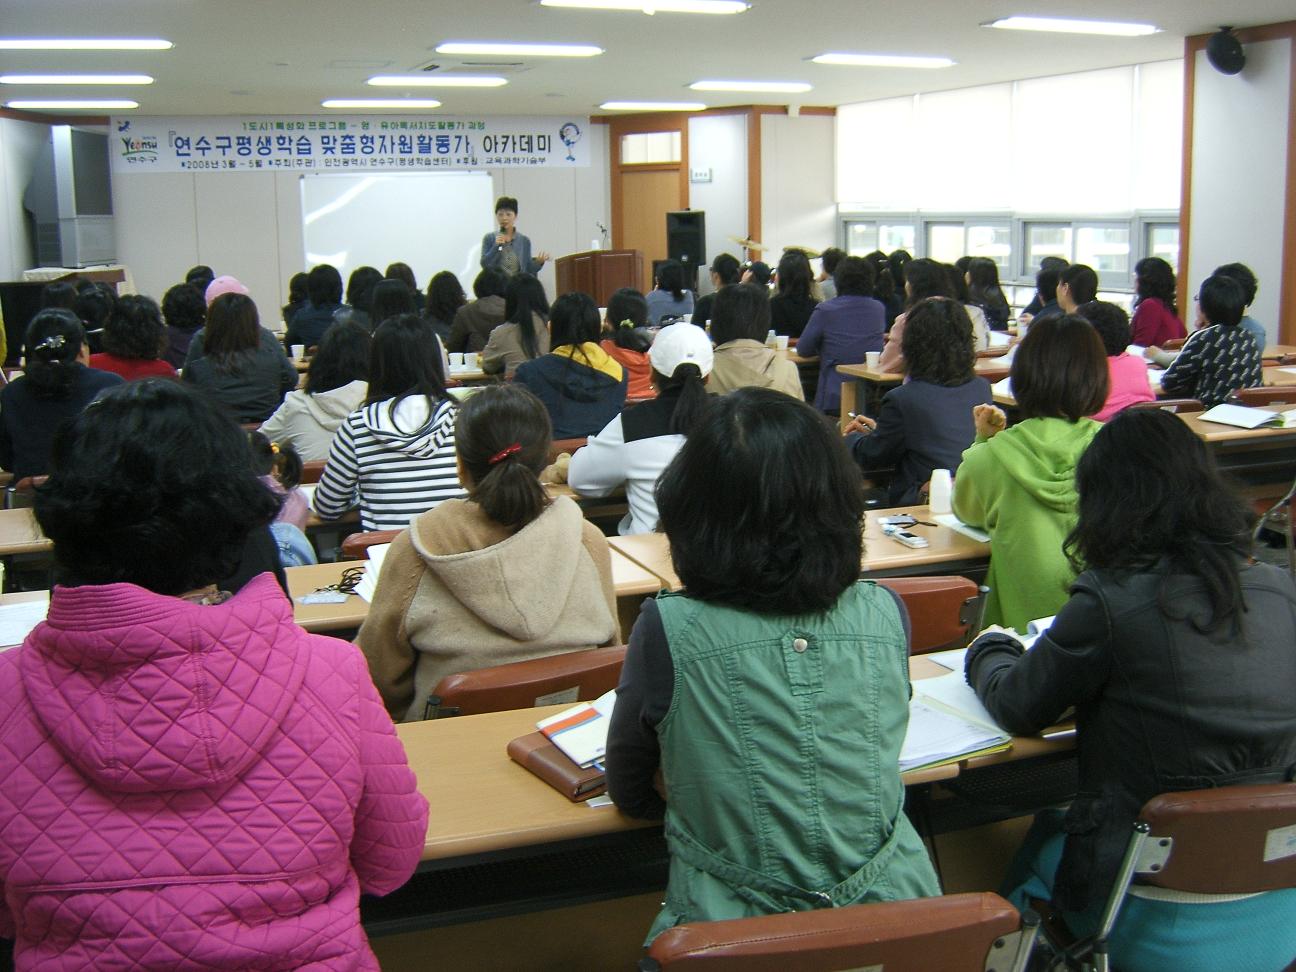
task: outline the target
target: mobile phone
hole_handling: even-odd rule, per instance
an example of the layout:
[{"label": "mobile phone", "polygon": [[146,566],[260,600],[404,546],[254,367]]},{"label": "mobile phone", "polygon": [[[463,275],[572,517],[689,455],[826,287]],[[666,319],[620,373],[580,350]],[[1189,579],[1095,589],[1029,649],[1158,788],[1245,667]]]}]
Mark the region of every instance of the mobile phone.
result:
[{"label": "mobile phone", "polygon": [[928,546],[929,542],[926,538],[904,530],[898,527],[888,527],[883,530],[886,535],[899,542],[911,548],[924,548]]},{"label": "mobile phone", "polygon": [[901,528],[911,526],[917,522],[914,516],[907,514],[887,516],[879,518],[879,522],[882,527],[899,527]]}]

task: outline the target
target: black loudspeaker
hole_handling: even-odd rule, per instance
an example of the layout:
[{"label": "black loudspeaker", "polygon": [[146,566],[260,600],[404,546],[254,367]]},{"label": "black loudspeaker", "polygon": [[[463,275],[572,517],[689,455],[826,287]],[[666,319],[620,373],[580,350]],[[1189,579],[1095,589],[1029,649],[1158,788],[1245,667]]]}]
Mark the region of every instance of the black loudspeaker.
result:
[{"label": "black loudspeaker", "polygon": [[1216,70],[1225,75],[1238,75],[1242,70],[1247,60],[1241,44],[1231,32],[1232,27],[1221,27],[1219,31],[1209,39],[1206,45],[1207,59]]},{"label": "black loudspeaker", "polygon": [[691,272],[706,264],[705,243],[705,211],[686,210],[666,212],[667,251],[669,258],[681,263]]}]

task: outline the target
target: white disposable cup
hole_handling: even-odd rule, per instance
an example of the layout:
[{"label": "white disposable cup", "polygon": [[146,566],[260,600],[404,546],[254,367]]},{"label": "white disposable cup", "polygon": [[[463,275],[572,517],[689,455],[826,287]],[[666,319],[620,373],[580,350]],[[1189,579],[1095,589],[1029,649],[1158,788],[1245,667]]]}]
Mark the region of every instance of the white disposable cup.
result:
[{"label": "white disposable cup", "polygon": [[305,356],[305,344],[293,344],[291,347],[291,352],[293,360],[303,360]]},{"label": "white disposable cup", "polygon": [[952,485],[951,471],[947,469],[934,469],[931,475],[929,499],[929,506],[932,513],[938,515],[951,513]]},{"label": "white disposable cup", "polygon": [[880,351],[870,351],[866,353],[866,365],[870,368],[875,368],[878,366],[880,359]]},{"label": "white disposable cup", "polygon": [[777,335],[777,345],[779,350],[787,350],[789,345],[789,336],[785,335]]},{"label": "white disposable cup", "polygon": [[462,367],[464,364],[465,354],[461,352],[453,352],[448,355],[451,367]]},{"label": "white disposable cup", "polygon": [[467,370],[476,370],[478,366],[479,357],[478,353],[463,353],[463,364]]}]

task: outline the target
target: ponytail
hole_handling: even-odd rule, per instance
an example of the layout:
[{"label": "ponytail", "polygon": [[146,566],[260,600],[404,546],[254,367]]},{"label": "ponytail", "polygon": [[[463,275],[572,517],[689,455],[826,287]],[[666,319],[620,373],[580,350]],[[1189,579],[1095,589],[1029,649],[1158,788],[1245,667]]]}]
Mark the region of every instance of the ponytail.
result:
[{"label": "ponytail", "polygon": [[506,527],[516,530],[536,519],[548,503],[548,498],[535,470],[529,468],[515,454],[509,454],[495,461],[482,478],[476,481],[470,492],[470,499],[478,503],[490,519]]},{"label": "ponytail", "polygon": [[84,330],[78,317],[71,311],[60,308],[48,308],[39,312],[29,324],[25,337],[25,374],[35,398],[43,400],[63,400],[69,398],[76,376],[77,360],[84,342]]},{"label": "ponytail", "polygon": [[461,407],[456,422],[456,451],[472,481],[468,499],[477,503],[491,520],[515,532],[539,517],[550,501],[538,477],[547,464],[551,435],[550,419],[544,405],[530,391],[519,385],[505,384],[484,388],[466,400]]},{"label": "ponytail", "polygon": [[303,467],[302,459],[294,446],[289,443],[274,443],[259,431],[253,431],[247,434],[252,457],[252,467],[255,474],[259,476],[272,475],[286,492],[300,485]]},{"label": "ponytail", "polygon": [[671,417],[670,429],[673,434],[688,435],[702,416],[710,401],[700,369],[692,362],[678,365],[670,378],[653,371],[653,381],[660,394],[679,387],[680,393]]}]

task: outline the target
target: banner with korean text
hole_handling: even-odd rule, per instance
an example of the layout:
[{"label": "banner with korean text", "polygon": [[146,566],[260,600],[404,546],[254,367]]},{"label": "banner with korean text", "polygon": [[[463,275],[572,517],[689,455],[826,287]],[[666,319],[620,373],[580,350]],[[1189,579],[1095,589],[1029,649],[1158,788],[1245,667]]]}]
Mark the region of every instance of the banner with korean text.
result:
[{"label": "banner with korean text", "polygon": [[470,117],[374,115],[370,116],[328,116],[274,116],[112,117],[109,141],[113,173],[278,171],[335,172],[377,171],[406,172],[465,170],[501,167],[554,168],[589,167],[588,117],[545,116],[527,117],[480,116]]}]

